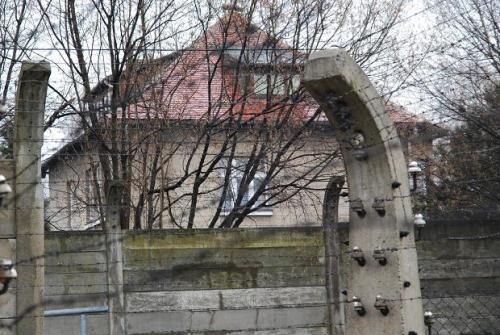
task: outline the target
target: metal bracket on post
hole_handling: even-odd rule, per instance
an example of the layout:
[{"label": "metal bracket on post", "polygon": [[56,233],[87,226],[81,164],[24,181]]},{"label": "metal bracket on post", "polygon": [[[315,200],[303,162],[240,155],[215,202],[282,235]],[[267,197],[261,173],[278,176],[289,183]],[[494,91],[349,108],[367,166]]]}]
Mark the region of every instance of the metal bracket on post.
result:
[{"label": "metal bracket on post", "polygon": [[374,203],[373,201],[372,207],[380,216],[384,216],[386,211],[385,206],[385,199],[381,198],[375,198]]},{"label": "metal bracket on post", "polygon": [[350,201],[350,206],[351,210],[355,212],[358,216],[363,217],[364,217],[366,213],[362,200],[358,198],[356,198],[351,200]]},{"label": "metal bracket on post", "polygon": [[[349,241],[352,246],[351,257],[363,266],[351,266],[347,291],[353,295],[353,308],[346,309],[345,334],[424,334],[423,313],[413,230],[413,222],[406,165],[402,148],[395,127],[385,111],[384,103],[362,70],[344,50],[330,50],[313,53],[305,65],[303,83],[306,89],[319,104],[335,130],[335,135],[342,152],[348,179],[351,214],[349,225]],[[367,259],[364,255],[373,255],[375,261]],[[390,263],[386,253],[391,250]],[[362,301],[376,303],[363,305]],[[411,282],[410,286],[404,285],[404,281]]]}]

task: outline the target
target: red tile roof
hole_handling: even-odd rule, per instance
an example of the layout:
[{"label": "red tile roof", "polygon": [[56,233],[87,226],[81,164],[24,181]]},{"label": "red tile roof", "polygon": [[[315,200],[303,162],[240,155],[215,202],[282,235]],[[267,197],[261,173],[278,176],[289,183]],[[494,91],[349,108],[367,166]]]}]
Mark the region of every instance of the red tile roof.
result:
[{"label": "red tile roof", "polygon": [[[286,101],[278,107],[278,111],[266,109],[266,97],[256,96],[243,99],[238,87],[242,80],[234,75],[234,68],[225,65],[241,57],[243,65],[247,61],[254,65],[266,61],[269,38],[265,32],[252,24],[239,12],[233,12],[223,17],[208,29],[206,35],[199,37],[190,48],[179,52],[177,56],[159,71],[159,76],[144,91],[136,103],[129,105],[126,116],[131,119],[168,119],[219,120],[229,116],[242,114],[245,119],[281,114],[279,109],[284,110],[293,105],[294,120],[308,119],[317,109],[317,104],[293,103]],[[417,123],[425,121],[411,115],[400,106],[389,102],[386,107],[392,120],[397,123]],[[290,52],[290,47],[283,43],[273,41],[284,62],[294,58],[298,63],[303,59],[302,55]],[[242,52],[243,44],[248,52]],[[323,114],[321,120],[327,121]],[[294,71],[300,70],[298,65]]]}]

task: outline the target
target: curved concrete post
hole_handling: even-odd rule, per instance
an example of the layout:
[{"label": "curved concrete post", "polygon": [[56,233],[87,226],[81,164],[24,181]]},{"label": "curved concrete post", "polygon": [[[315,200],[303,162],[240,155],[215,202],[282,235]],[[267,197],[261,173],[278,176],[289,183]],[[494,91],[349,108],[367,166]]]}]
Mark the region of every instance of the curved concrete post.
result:
[{"label": "curved concrete post", "polygon": [[329,335],[344,335],[345,318],[340,297],[340,248],[338,222],[338,210],[340,194],[345,181],[343,176],[333,176],[330,180],[327,186],[324,198],[323,207],[323,222],[325,242],[326,276],[327,301],[328,305]]},{"label": "curved concrete post", "polygon": [[[348,286],[348,299],[359,298],[358,313],[350,303],[346,311],[346,334],[397,334],[424,335],[423,314],[413,229],[413,221],[406,164],[396,129],[386,113],[383,101],[361,69],[344,50],[329,50],[312,54],[304,69],[304,85],[325,112],[335,130],[336,138],[342,150],[349,188],[350,208],[349,239],[352,261]],[[362,250],[353,253],[354,246]],[[376,305],[376,295],[381,295]],[[364,316],[361,310],[361,305],[365,312]],[[384,263],[380,257],[387,259]]]}]

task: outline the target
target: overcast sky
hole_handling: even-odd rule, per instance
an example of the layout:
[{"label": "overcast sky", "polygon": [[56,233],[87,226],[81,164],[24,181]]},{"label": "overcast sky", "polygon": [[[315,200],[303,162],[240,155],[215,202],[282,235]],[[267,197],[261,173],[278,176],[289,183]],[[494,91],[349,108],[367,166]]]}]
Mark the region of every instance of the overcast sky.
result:
[{"label": "overcast sky", "polygon": [[[427,46],[435,31],[433,27],[439,19],[432,16],[423,0],[414,0],[407,3],[400,15],[400,24],[397,25],[398,34],[401,39],[407,39],[412,41],[413,52],[418,54],[420,49],[422,52]],[[45,141],[42,150],[45,158],[71,139],[70,134],[74,125],[74,121],[68,119],[56,124],[55,127],[45,132]],[[52,73],[50,80],[51,84],[59,88],[66,87],[69,81],[67,77],[68,73],[67,68],[62,58],[57,51],[37,50],[32,60],[41,59],[51,61]],[[391,97],[392,100],[406,107],[410,112],[417,113],[422,110],[425,114],[425,109],[419,101],[420,97],[415,89],[404,88]],[[53,95],[49,95],[47,108],[49,113],[51,108],[54,108],[52,103],[59,101]],[[51,44],[41,39],[39,45],[42,50],[44,48],[51,49]]]}]

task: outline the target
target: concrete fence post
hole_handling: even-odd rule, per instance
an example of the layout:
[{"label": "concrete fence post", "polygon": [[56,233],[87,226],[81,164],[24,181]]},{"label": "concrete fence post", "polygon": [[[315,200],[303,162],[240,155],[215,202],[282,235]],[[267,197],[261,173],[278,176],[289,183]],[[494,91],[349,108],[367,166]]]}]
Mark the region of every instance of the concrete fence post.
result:
[{"label": "concrete fence post", "polygon": [[122,246],[123,234],[121,230],[120,219],[121,199],[124,188],[122,182],[111,182],[107,192],[106,220],[104,227],[106,239],[107,263],[108,302],[109,310],[109,335],[122,335],[126,334],[125,329],[125,316],[123,283],[123,261]]},{"label": "concrete fence post", "polygon": [[327,301],[328,307],[329,335],[344,335],[345,318],[343,310],[343,305],[341,305],[340,292],[340,248],[338,222],[338,212],[339,198],[344,182],[344,177],[333,176],[330,180],[327,186],[324,198],[323,207],[323,223],[325,242],[325,262]]},{"label": "concrete fence post", "polygon": [[41,180],[41,148],[43,140],[44,113],[48,82],[51,71],[49,63],[41,62],[39,63],[23,63],[20,72],[16,97],[14,155],[15,165],[15,190],[16,256],[18,277],[16,298],[17,334],[22,335],[43,335],[44,257],[44,213],[43,192]]},{"label": "concrete fence post", "polygon": [[313,53],[304,68],[304,86],[320,105],[335,130],[335,135],[343,154],[349,190],[350,216],[349,229],[350,269],[347,293],[350,303],[346,309],[346,335],[387,334],[424,335],[424,322],[413,227],[413,220],[407,170],[401,144],[394,126],[386,113],[384,103],[362,70],[344,50],[330,50]]}]

